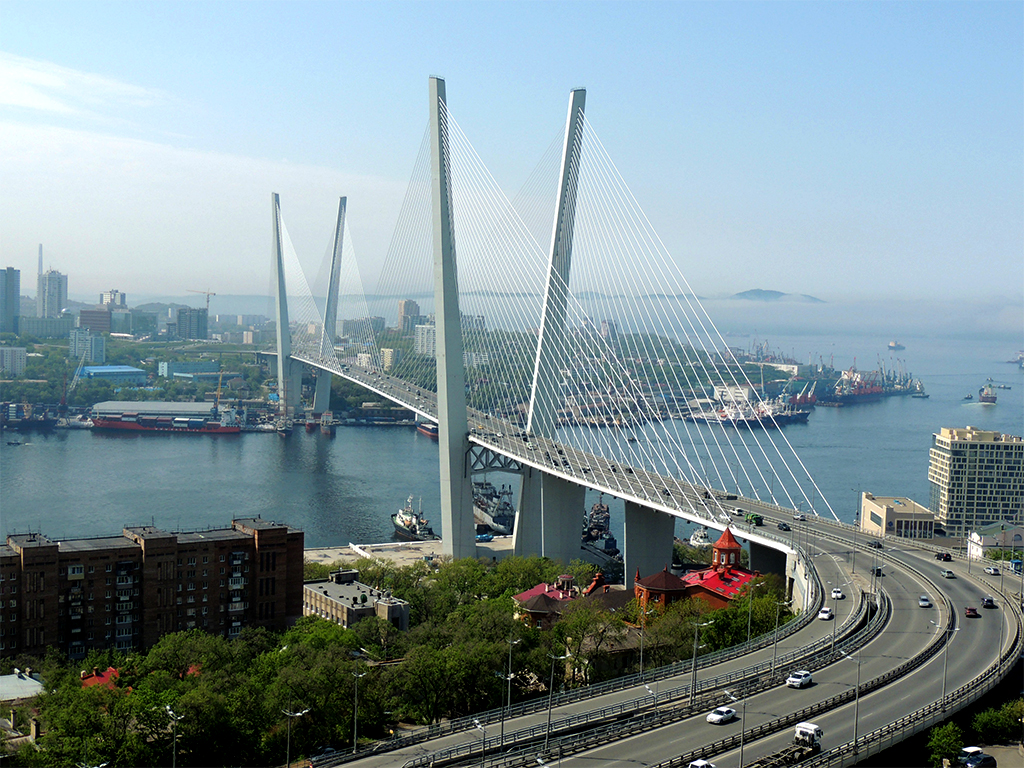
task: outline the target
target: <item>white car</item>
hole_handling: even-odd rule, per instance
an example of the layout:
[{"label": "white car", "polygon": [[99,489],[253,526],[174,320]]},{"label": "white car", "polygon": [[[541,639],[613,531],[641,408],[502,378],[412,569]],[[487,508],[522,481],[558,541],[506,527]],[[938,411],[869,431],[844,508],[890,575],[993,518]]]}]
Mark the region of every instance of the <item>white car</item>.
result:
[{"label": "white car", "polygon": [[931,607],[931,602],[929,596],[922,594],[919,598],[919,607],[926,608]]},{"label": "white car", "polygon": [[707,715],[706,719],[708,723],[719,724],[725,723],[730,721],[736,717],[736,710],[730,707],[723,706],[717,708]]},{"label": "white car", "polygon": [[812,680],[811,672],[804,670],[794,672],[787,678],[786,683],[787,687],[802,688],[811,684]]},{"label": "white car", "polygon": [[690,762],[687,768],[716,768],[715,764],[703,759],[698,759]]},{"label": "white car", "polygon": [[992,575],[999,575],[999,571],[997,567],[989,566],[984,568],[984,573]]},{"label": "white car", "polygon": [[830,620],[834,618],[834,614],[831,608],[827,607],[822,607],[816,617],[820,620]]},{"label": "white car", "polygon": [[841,589],[837,588],[833,588],[831,591],[831,598],[839,600],[845,599],[845,596]]},{"label": "white car", "polygon": [[802,513],[795,513],[792,518],[796,521],[806,521],[806,515]]}]

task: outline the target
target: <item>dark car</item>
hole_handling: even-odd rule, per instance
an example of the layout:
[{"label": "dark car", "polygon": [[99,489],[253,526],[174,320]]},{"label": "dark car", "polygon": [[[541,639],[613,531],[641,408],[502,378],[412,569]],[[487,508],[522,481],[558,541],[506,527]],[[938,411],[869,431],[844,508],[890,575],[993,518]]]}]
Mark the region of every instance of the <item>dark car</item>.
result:
[{"label": "dark car", "polygon": [[791,528],[787,523],[783,522],[779,522],[778,525],[778,529],[784,531],[791,531]]},{"label": "dark car", "polygon": [[935,554],[935,559],[940,561],[951,562],[953,557],[948,553],[939,552]]},{"label": "dark car", "polygon": [[981,604],[982,608],[990,609],[994,609],[996,607],[993,596],[986,596],[981,599]]},{"label": "dark car", "polygon": [[882,543],[876,540],[873,540],[869,542],[868,546],[875,549],[882,549],[883,546]]},{"label": "dark car", "polygon": [[997,762],[995,757],[984,753],[970,757],[965,763],[966,768],[997,768]]}]

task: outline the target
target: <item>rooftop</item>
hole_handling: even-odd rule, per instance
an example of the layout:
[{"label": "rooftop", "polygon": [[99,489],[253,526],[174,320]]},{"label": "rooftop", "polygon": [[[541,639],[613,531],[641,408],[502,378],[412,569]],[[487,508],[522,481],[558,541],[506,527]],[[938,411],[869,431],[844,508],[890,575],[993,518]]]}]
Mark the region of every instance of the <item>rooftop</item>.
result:
[{"label": "rooftop", "polygon": [[4,702],[33,697],[43,691],[43,682],[37,673],[18,672],[14,674],[0,676],[0,700]]}]

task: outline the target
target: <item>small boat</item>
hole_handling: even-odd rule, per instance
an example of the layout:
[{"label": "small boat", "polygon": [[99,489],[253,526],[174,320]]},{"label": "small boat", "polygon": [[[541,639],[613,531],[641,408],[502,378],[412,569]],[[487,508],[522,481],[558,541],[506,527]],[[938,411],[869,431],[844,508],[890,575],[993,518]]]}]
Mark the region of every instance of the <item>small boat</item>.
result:
[{"label": "small boat", "polygon": [[17,446],[22,445],[22,443],[18,441],[7,441],[7,445],[12,446]]},{"label": "small boat", "polygon": [[707,532],[707,528],[702,526],[693,532],[690,537],[689,542],[690,546],[696,548],[711,546],[711,542]]},{"label": "small boat", "polygon": [[963,397],[964,402],[965,401],[970,401],[974,399],[973,394],[968,393],[968,394]]},{"label": "small boat", "polygon": [[294,428],[294,423],[292,419],[279,419],[275,424],[275,429],[278,435],[282,437],[286,437],[290,435]]},{"label": "small boat", "polygon": [[912,393],[911,397],[919,399],[926,399],[930,397],[928,393],[921,391],[919,392]]},{"label": "small boat", "polygon": [[417,541],[438,540],[439,538],[429,525],[429,521],[423,518],[412,506],[413,496],[410,495],[405,506],[399,509],[397,513],[391,516],[396,535],[406,540]]}]

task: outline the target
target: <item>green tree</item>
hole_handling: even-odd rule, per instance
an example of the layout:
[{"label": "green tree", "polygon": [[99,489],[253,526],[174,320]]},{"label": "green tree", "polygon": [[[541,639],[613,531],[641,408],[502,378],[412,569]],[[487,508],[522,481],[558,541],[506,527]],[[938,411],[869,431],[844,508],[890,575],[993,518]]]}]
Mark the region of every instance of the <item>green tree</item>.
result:
[{"label": "green tree", "polygon": [[948,759],[954,763],[964,744],[962,729],[955,723],[951,722],[931,728],[927,745],[930,753],[930,761],[933,768],[941,768],[944,759]]}]

